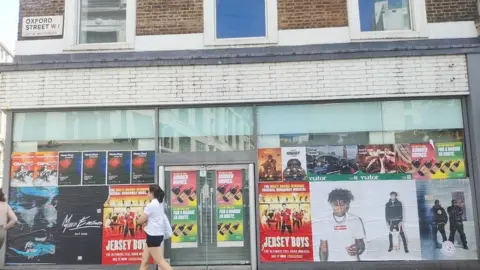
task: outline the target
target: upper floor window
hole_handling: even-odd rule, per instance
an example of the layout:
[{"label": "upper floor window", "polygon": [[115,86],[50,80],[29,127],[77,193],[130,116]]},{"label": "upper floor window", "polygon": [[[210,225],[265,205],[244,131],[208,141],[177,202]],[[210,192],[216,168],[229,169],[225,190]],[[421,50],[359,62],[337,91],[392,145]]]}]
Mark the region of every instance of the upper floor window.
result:
[{"label": "upper floor window", "polygon": [[274,43],[277,42],[277,33],[278,29],[277,16],[277,0],[204,0],[204,32],[206,45],[225,45],[248,44]]},{"label": "upper floor window", "polygon": [[70,0],[66,2],[65,32],[67,43],[67,49],[77,49],[81,50],[98,49],[130,49],[134,47],[135,33],[135,18],[136,0]]},{"label": "upper floor window", "polygon": [[393,38],[407,38],[426,37],[428,34],[425,5],[425,0],[349,0],[349,14],[350,28],[352,39],[370,39]]}]

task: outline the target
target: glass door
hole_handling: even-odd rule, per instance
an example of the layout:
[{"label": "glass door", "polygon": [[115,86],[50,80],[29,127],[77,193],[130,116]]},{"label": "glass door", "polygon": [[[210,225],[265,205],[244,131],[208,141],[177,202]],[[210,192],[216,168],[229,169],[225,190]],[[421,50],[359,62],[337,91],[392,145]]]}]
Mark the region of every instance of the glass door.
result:
[{"label": "glass door", "polygon": [[252,229],[250,225],[256,224],[250,220],[250,186],[253,181],[253,174],[248,171],[253,169],[253,165],[206,165],[204,166],[179,166],[165,167],[159,171],[164,176],[160,179],[166,190],[166,201],[168,205],[167,213],[172,224],[173,236],[165,245],[165,257],[169,259],[172,266],[200,266],[205,267],[223,265],[251,265],[251,235]]}]

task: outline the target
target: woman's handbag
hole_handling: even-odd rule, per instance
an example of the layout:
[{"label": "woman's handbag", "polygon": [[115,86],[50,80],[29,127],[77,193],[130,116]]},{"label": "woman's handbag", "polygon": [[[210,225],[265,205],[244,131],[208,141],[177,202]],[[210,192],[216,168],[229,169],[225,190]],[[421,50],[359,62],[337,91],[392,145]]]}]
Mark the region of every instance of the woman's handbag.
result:
[{"label": "woman's handbag", "polygon": [[173,232],[171,226],[171,225],[166,214],[164,212],[164,219],[163,217],[164,223],[164,239],[170,239],[172,236]]}]

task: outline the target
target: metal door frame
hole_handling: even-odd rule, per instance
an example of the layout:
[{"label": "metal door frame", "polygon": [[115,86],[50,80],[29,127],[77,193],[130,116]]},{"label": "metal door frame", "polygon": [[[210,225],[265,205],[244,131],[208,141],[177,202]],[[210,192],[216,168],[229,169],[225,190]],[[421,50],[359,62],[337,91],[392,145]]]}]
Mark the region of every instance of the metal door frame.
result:
[{"label": "metal door frame", "polygon": [[[158,166],[158,184],[164,191],[166,186],[165,179],[165,172],[171,170],[166,170],[166,166],[170,169],[196,169],[200,170],[205,169],[215,170],[220,169],[248,169],[249,201],[249,223],[250,245],[250,269],[255,270],[257,269],[257,254],[256,245],[257,241],[256,226],[256,205],[255,194],[256,196],[254,164],[250,162],[241,164],[237,163],[231,164],[215,164],[211,165],[207,164],[203,165],[195,164],[197,165],[162,165]],[[209,269],[221,269],[221,266],[205,266]],[[228,266],[229,269],[234,269],[233,266]],[[235,266],[236,268],[241,267],[246,267],[244,266]],[[169,257],[164,259],[169,261]],[[191,266],[189,269],[193,269]]]}]

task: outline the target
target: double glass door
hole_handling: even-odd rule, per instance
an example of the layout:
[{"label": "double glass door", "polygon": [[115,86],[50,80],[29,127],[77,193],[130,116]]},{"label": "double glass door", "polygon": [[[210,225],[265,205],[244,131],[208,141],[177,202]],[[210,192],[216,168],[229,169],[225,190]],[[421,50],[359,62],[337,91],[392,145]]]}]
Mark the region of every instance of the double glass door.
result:
[{"label": "double glass door", "polygon": [[171,239],[165,243],[165,258],[169,259],[172,266],[182,266],[189,267],[200,266],[207,270],[209,266],[230,265],[251,265],[251,243],[252,239],[251,234],[254,230],[249,226],[255,223],[254,219],[250,220],[250,214],[254,215],[254,211],[250,213],[250,187],[253,183],[252,165],[193,166],[179,166],[161,167],[160,174],[160,185],[164,185],[166,192],[167,213],[172,225],[173,235]]}]

